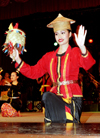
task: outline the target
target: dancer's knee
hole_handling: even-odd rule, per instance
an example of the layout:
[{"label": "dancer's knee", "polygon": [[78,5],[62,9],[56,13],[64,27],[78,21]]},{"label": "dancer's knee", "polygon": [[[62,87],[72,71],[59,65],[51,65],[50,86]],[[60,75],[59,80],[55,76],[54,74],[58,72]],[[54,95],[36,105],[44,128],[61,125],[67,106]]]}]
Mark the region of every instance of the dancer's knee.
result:
[{"label": "dancer's knee", "polygon": [[51,92],[45,92],[46,93],[43,93],[42,100],[44,103],[45,99],[46,101],[49,96]]}]

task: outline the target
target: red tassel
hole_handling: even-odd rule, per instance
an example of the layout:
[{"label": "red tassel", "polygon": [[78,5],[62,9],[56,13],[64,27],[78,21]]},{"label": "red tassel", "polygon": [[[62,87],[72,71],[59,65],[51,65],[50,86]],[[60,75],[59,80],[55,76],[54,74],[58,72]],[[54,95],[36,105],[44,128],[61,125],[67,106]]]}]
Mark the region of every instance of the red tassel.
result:
[{"label": "red tassel", "polygon": [[16,29],[18,28],[18,24],[17,22],[13,28]]},{"label": "red tassel", "polygon": [[22,32],[19,33],[22,35]]}]

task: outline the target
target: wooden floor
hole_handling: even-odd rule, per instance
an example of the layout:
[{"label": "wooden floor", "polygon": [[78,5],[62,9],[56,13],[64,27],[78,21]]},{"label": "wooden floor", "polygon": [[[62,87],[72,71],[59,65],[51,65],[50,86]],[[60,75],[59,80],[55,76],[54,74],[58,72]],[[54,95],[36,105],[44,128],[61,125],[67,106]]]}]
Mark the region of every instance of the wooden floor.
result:
[{"label": "wooden floor", "polygon": [[0,138],[74,138],[100,138],[100,112],[82,112],[81,121],[81,123],[79,124],[68,123],[64,124],[55,124],[57,123],[51,124],[49,123],[45,124],[44,121],[44,114],[41,112],[25,112],[20,114],[22,114],[22,117],[2,117],[0,113]]},{"label": "wooden floor", "polygon": [[[21,113],[22,117],[2,117],[0,112],[0,122],[21,122],[19,123],[23,122],[26,123],[24,122],[33,123],[31,122],[36,123],[43,123],[44,121],[44,114],[41,112],[23,112]],[[82,112],[81,119],[80,118],[81,123],[100,123],[100,112]]]}]

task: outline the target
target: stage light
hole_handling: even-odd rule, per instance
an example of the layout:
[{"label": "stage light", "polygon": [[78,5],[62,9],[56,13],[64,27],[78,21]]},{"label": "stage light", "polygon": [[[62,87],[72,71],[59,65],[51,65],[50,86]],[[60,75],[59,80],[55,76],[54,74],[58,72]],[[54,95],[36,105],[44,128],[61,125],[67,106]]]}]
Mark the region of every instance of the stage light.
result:
[{"label": "stage light", "polygon": [[93,39],[89,39],[89,43],[93,43]]}]

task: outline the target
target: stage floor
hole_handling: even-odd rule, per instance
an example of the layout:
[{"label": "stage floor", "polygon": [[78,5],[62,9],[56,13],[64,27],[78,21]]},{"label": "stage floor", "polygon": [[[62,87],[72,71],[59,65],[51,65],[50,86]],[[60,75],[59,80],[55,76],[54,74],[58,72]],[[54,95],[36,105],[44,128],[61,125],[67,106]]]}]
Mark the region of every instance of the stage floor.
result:
[{"label": "stage floor", "polygon": [[[18,123],[24,123],[22,122],[26,123],[24,122],[28,123],[26,122],[31,123],[44,123],[44,114],[41,112],[23,112],[21,113],[22,117],[2,117],[0,112],[0,122],[18,122],[16,123],[20,122]],[[81,119],[80,118],[81,123],[100,123],[100,112],[82,112]]]},{"label": "stage floor", "polygon": [[100,138],[100,112],[83,112],[81,118],[81,123],[79,124],[68,123],[64,124],[55,123],[49,124],[50,123],[45,124],[44,121],[44,117],[43,113],[39,112],[24,112],[26,113],[21,113],[22,115],[22,117],[2,117],[0,113],[0,138],[37,138],[73,138],[85,138],[83,137],[90,138],[94,138],[98,137]]}]

